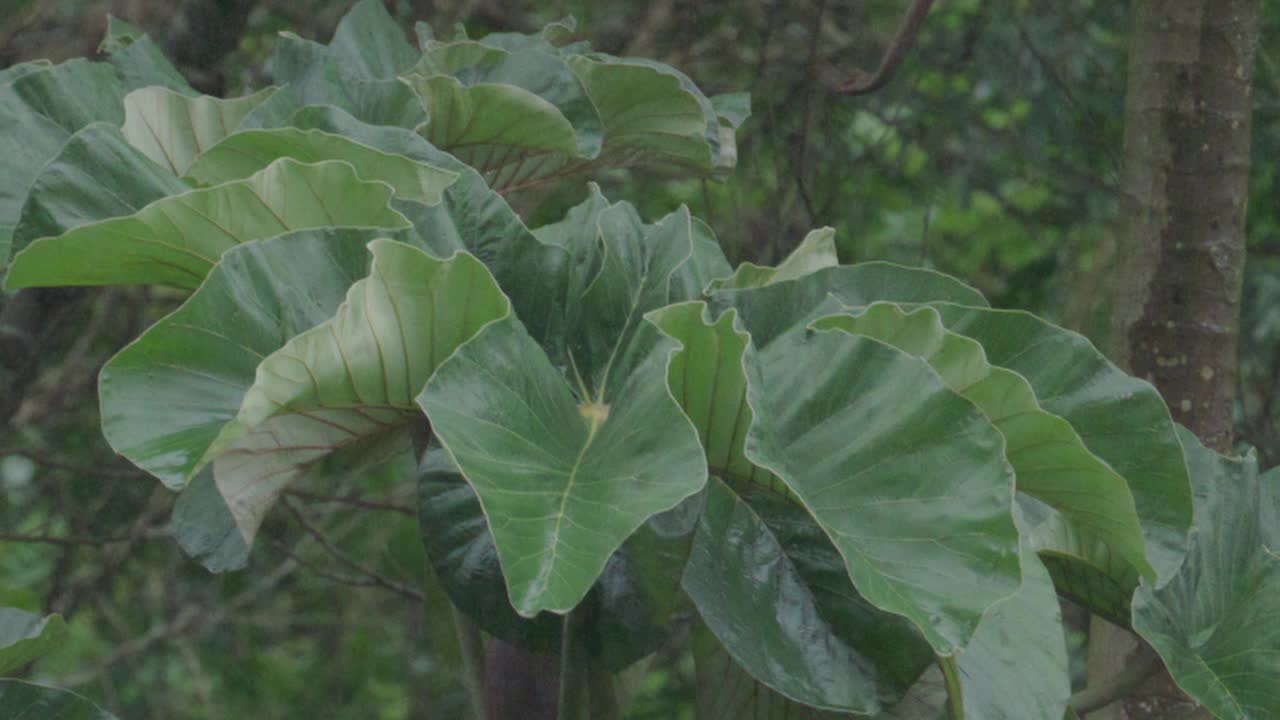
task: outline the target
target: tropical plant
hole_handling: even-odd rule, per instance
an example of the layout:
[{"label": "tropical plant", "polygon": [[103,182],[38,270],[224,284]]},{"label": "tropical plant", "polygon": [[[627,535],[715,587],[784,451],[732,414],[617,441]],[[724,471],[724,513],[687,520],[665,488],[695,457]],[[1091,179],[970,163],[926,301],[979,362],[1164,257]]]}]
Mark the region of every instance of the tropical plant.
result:
[{"label": "tropical plant", "polygon": [[139,284],[173,287],[186,301],[113,358],[99,376],[103,432],[115,450],[180,494],[171,524],[182,548],[216,572],[244,567],[257,531],[285,488],[380,472],[418,476],[422,541],[464,630],[560,656],[560,717],[617,717],[623,699],[610,679],[690,628],[701,717],[1063,718],[1072,697],[1058,597],[1062,594],[1150,639],[1185,689],[1221,717],[1264,718],[1280,711],[1268,682],[1280,660],[1275,529],[1280,519],[1276,482],[1181,437],[1155,389],[1113,367],[1085,338],[1023,312],[992,309],[977,290],[934,271],[881,263],[839,265],[831,231],[815,230],[778,266],[730,266],[709,227],[681,208],[649,224],[627,203],[610,203],[596,187],[560,221],[530,229],[503,197],[534,184],[620,166],[655,166],[712,176],[733,165],[735,129],[748,112],[742,95],[707,98],[681,73],[655,62],[602,56],[568,40],[572,23],[553,24],[541,33],[439,41],[422,25],[415,51],[378,3],[365,0],[342,23],[329,46],[283,34],[271,63],[278,86],[232,100],[197,96],[139,32],[115,20],[105,43],[111,62],[18,65],[0,77],[7,143],[26,160],[0,181],[0,220],[15,248],[6,287]]}]

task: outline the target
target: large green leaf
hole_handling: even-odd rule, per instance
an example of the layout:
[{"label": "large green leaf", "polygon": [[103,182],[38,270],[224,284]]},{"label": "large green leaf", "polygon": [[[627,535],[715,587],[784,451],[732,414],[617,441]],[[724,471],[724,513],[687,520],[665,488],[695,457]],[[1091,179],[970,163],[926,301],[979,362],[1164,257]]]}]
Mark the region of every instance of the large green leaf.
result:
[{"label": "large green leaf", "polygon": [[[509,603],[494,541],[477,496],[441,449],[429,450],[420,468],[420,516],[423,542],[438,578],[455,606],[472,617],[485,632],[534,651],[553,654],[559,650],[562,619],[547,612],[530,619],[519,616]],[[669,636],[671,629],[670,614],[680,600],[680,580],[702,505],[696,495],[670,511],[653,516],[611,556],[599,580],[583,600],[582,610],[595,620],[584,627],[580,637],[593,659],[611,670],[620,670],[656,650]]]},{"label": "large green leaf", "polygon": [[195,293],[176,311],[159,322],[109,361],[99,376],[103,431],[112,448],[174,489],[182,487],[224,425],[236,416],[260,362],[296,335],[331,318],[352,284],[367,274],[370,231],[302,231],[260,242],[240,245],[227,252]]},{"label": "large green leaf", "polygon": [[124,98],[125,118],[122,130],[126,138],[157,164],[168,168],[177,176],[184,176],[199,155],[236,130],[242,120],[251,110],[275,93],[275,88],[270,88],[239,98],[223,99],[206,96],[191,97],[159,86],[154,86],[133,91]]},{"label": "large green leaf", "polygon": [[0,134],[0,155],[6,159],[5,172],[0,174],[0,267],[8,260],[12,235],[32,183],[48,161],[52,159],[71,135],[92,122],[104,121],[118,125],[123,121],[122,100],[126,91],[109,65],[73,60],[56,66],[25,66],[25,71],[9,73],[7,82],[0,84],[0,125],[7,130]]},{"label": "large green leaf", "polygon": [[851,314],[831,316],[815,322],[815,329],[835,328],[876,339],[926,360],[952,390],[977,405],[1005,438],[1007,458],[1014,468],[1018,488],[1059,510],[1072,524],[1104,542],[1136,569],[1154,579],[1154,571],[1146,559],[1142,529],[1126,481],[1107,464],[1091,454],[1068,421],[1044,411],[1027,381],[1015,372],[989,364],[978,341],[946,331],[936,310],[926,306],[909,311],[890,303],[875,303]]},{"label": "large green leaf", "polygon": [[1280,716],[1280,595],[1280,470],[1259,477],[1255,457],[1226,458],[1204,447],[1191,432],[1180,430],[1195,489],[1195,520],[1188,552],[1181,568],[1163,588],[1139,587],[1133,602],[1133,628],[1157,650],[1178,685],[1217,717],[1232,720],[1259,720]]},{"label": "large green leaf", "polygon": [[1023,586],[1014,596],[996,605],[984,618],[969,645],[957,656],[943,662],[953,662],[958,670],[965,717],[974,720],[1061,720],[1071,693],[1067,651],[1058,599],[1049,573],[1025,544]]},{"label": "large green leaf", "polygon": [[197,287],[224,252],[236,245],[301,229],[329,227],[378,227],[392,230],[409,226],[406,218],[386,205],[393,191],[383,183],[361,181],[350,164],[331,161],[308,166],[285,157],[249,178],[158,200],[132,216],[85,225],[64,234],[34,242],[15,257],[8,278],[8,286],[123,284],[165,284],[188,288]]},{"label": "large green leaf", "polygon": [[437,260],[408,245],[384,239],[369,244],[374,261],[368,277],[354,284],[333,318],[297,336],[263,360],[234,420],[225,426],[211,444],[202,463],[214,461],[215,480],[247,541],[282,488],[329,454],[350,446],[375,457],[405,447],[404,434],[419,414],[414,400],[441,362],[486,325],[510,315],[510,305],[487,269],[475,257],[460,253],[445,261]]},{"label": "large green leaf", "polygon": [[115,716],[111,715],[84,698],[70,691],[16,680],[0,679],[0,717],[14,720],[116,720]]},{"label": "large green leaf", "polygon": [[1108,361],[1086,338],[1026,313],[939,304],[935,306],[948,329],[981,342],[989,363],[1015,371],[1029,382],[1044,410],[1069,421],[1090,452],[1105,462],[1128,482],[1143,529],[1147,558],[1162,583],[1178,568],[1185,550],[1186,534],[1191,522],[1191,495],[1185,460],[1167,407],[1152,385],[1124,373]]},{"label": "large green leaf", "polygon": [[987,302],[977,290],[949,276],[931,270],[912,268],[881,262],[871,262],[854,265],[823,268],[795,280],[780,282],[756,288],[734,289],[712,289],[709,301],[714,317],[730,307],[738,309],[742,321],[757,348],[764,347],[780,334],[792,328],[849,306],[860,306],[879,301],[903,303],[932,302],[951,302],[963,305],[986,306]]},{"label": "large green leaf", "polygon": [[65,640],[68,632],[65,623],[60,615],[41,616],[14,608],[0,607],[0,674],[7,673],[40,657]]},{"label": "large green leaf", "polygon": [[453,77],[441,75],[426,77],[414,74],[404,79],[430,111],[431,120],[422,133],[436,146],[448,150],[486,175],[488,182],[499,191],[516,189],[558,171],[571,162],[577,153],[575,129],[556,107],[537,95],[513,85],[485,83],[467,87]]},{"label": "large green leaf", "polygon": [[271,61],[272,74],[277,84],[286,86],[261,109],[275,111],[279,107],[314,105],[334,105],[367,122],[412,128],[426,120],[425,112],[412,91],[397,79],[398,74],[407,70],[419,56],[408,43],[399,27],[378,0],[361,0],[340,22],[329,47],[306,40],[290,33],[281,33],[276,42]]},{"label": "large green leaf", "polygon": [[[696,675],[696,720],[741,720],[746,717],[755,720],[839,720],[865,716],[817,709],[797,703],[763,685],[742,668],[707,628],[696,628],[693,634],[692,641]],[[909,720],[924,720],[918,717]]]},{"label": "large green leaf", "polygon": [[148,204],[167,196],[187,191],[188,187],[130,145],[116,126],[94,122],[72,135],[53,158],[49,160],[32,183],[13,236],[15,248],[22,249],[38,238],[60,235],[80,226],[110,218],[134,214]]},{"label": "large green leaf", "polygon": [[633,358],[621,361],[608,388],[593,396],[575,395],[564,378],[520,324],[511,318],[490,326],[441,365],[419,400],[438,438],[478,494],[490,525],[514,608],[528,618],[543,610],[566,613],[577,605],[601,573],[609,557],[650,516],[669,509],[701,488],[707,473],[697,435],[665,389],[666,364],[674,343],[643,329],[624,350]]},{"label": "large green leaf", "polygon": [[252,130],[235,133],[202,154],[189,168],[187,176],[201,185],[212,185],[250,176],[280,158],[287,157],[306,163],[340,160],[350,163],[362,179],[385,182],[394,189],[397,197],[424,204],[440,203],[442,191],[457,179],[459,174],[397,153],[384,152],[343,136],[318,130],[304,130],[296,128],[282,128],[273,130]]},{"label": "large green leaf", "polygon": [[950,655],[967,644],[986,610],[1015,592],[1021,581],[1017,533],[1012,516],[1014,482],[1004,457],[1004,439],[977,408],[951,391],[924,361],[874,340],[836,331],[812,332],[799,327],[748,358],[748,400],[755,417],[746,439],[746,456],[782,478],[840,550],[855,587],[872,605],[910,618],[940,654]]},{"label": "large green leaf", "polygon": [[852,587],[839,553],[802,507],[792,499],[749,483],[726,483],[714,478],[682,584],[708,627],[738,666],[773,691],[810,706],[862,713],[874,712],[883,703],[898,699],[934,655],[911,623],[873,608]]},{"label": "large green leaf", "polygon": [[[1059,594],[1071,599],[1080,605],[1122,627],[1129,627],[1131,620],[1130,601],[1141,579],[1137,570],[1106,542],[1069,521],[1056,511],[1050,511],[1047,517],[1028,532],[1028,540],[1049,572]],[[1025,507],[1029,497],[1019,496],[1020,504]]]},{"label": "large green leaf", "polygon": [[526,618],[545,610],[565,612],[577,605],[600,573],[610,555],[650,516],[672,507],[701,488],[706,476],[705,459],[695,431],[666,389],[667,364],[675,344],[642,320],[643,313],[672,301],[672,292],[686,286],[671,281],[691,259],[695,233],[686,209],[652,226],[644,226],[629,206],[609,206],[595,194],[561,223],[539,232],[539,239],[577,256],[559,298],[548,298],[540,313],[551,315],[542,347],[515,318],[491,325],[441,366],[419,399],[439,440],[476,491],[490,523],[513,605]]},{"label": "large green leaf", "polygon": [[656,162],[676,164],[693,170],[709,172],[715,169],[720,153],[720,136],[718,122],[708,102],[684,76],[668,66],[642,61],[593,55],[568,57],[569,65],[580,80],[598,111],[604,127],[606,151],[615,158],[612,162],[635,163]]}]

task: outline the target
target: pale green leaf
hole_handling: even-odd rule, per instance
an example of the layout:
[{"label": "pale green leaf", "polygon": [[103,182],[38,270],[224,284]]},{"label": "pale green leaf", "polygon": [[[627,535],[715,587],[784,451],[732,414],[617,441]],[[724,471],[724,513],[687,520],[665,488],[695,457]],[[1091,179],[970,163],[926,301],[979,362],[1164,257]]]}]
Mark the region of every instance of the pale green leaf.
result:
[{"label": "pale green leaf", "polygon": [[285,485],[336,450],[353,447],[372,458],[390,457],[406,447],[407,430],[419,413],[414,400],[440,363],[484,326],[510,314],[510,305],[487,269],[473,257],[461,253],[441,262],[406,244],[381,239],[369,245],[374,260],[368,277],[352,285],[333,318],[299,335],[261,361],[236,417],[221,430],[198,465],[213,461],[215,479],[246,541],[252,538],[263,516]]},{"label": "pale green leaf", "polygon": [[125,118],[122,130],[126,138],[157,164],[168,168],[178,177],[184,176],[198,156],[236,130],[243,118],[258,105],[273,95],[276,89],[270,88],[239,98],[223,99],[206,96],[191,97],[159,86],[135,90],[124,98]]},{"label": "pale green leaf", "polygon": [[287,157],[306,163],[340,160],[350,163],[362,179],[385,182],[394,189],[397,197],[425,204],[440,203],[442,191],[457,179],[458,173],[407,157],[399,153],[383,152],[338,134],[293,128],[281,128],[273,130],[252,130],[235,133],[203,153],[186,172],[189,178],[203,185],[216,184],[250,176],[280,158]]},{"label": "pale green leaf", "polygon": [[82,226],[60,236],[38,240],[15,257],[8,278],[8,286],[123,284],[164,284],[187,288],[197,287],[224,252],[237,245],[301,229],[329,227],[376,227],[392,230],[409,226],[405,217],[386,206],[393,190],[385,183],[361,181],[350,164],[332,161],[307,166],[285,157],[247,179],[158,200],[132,216]]}]

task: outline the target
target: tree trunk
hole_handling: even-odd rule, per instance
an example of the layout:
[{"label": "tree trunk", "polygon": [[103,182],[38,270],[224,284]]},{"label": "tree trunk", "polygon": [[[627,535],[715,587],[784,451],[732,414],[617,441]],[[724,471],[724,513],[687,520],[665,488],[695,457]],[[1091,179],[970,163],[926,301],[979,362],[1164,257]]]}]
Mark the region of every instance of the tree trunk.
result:
[{"label": "tree trunk", "polygon": [[[1231,450],[1240,301],[1245,251],[1245,228],[1250,142],[1251,84],[1258,33],[1258,0],[1135,0],[1126,101],[1121,211],[1125,225],[1112,330],[1112,356],[1135,374],[1154,383],[1168,403],[1175,419],[1195,432],[1208,446],[1225,453]],[[1134,693],[1088,716],[1090,720],[1153,717],[1209,717],[1171,698],[1177,691],[1163,670]],[[1116,674],[1132,661],[1133,636],[1095,618],[1091,634],[1089,682]]]}]

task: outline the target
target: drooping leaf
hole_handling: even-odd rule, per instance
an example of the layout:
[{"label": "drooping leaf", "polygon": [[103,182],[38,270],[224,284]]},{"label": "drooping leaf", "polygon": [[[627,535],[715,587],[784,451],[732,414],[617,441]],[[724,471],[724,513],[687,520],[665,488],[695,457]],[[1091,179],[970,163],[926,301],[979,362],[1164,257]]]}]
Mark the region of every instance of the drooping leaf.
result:
[{"label": "drooping leaf", "polygon": [[252,538],[266,512],[284,487],[330,454],[349,447],[358,455],[381,459],[407,448],[407,433],[418,414],[415,399],[439,364],[483,327],[511,314],[509,303],[486,268],[472,256],[461,253],[441,262],[406,244],[381,239],[369,244],[374,261],[368,277],[352,285],[333,318],[295,337],[259,363],[254,383],[246,393],[236,417],[218,433],[200,464],[213,461],[215,479],[246,541]]},{"label": "drooping leaf", "polygon": [[713,171],[720,152],[720,135],[718,123],[709,103],[684,76],[668,66],[636,60],[627,60],[596,55],[568,57],[569,65],[581,81],[599,112],[604,127],[606,151],[623,163],[667,163],[707,172]]},{"label": "drooping leaf", "polygon": [[250,178],[158,200],[132,216],[85,225],[57,237],[45,238],[30,245],[15,257],[8,278],[8,286],[122,284],[164,284],[187,288],[197,287],[224,252],[236,245],[301,229],[331,227],[375,227],[393,230],[409,226],[407,219],[387,206],[392,192],[387,184],[361,181],[350,164],[338,161],[307,165],[287,158],[277,161]]},{"label": "drooping leaf", "polygon": [[405,79],[430,112],[431,120],[423,131],[426,138],[437,146],[450,151],[485,174],[492,186],[501,192],[517,188],[556,172],[573,162],[577,152],[574,128],[555,106],[538,96],[514,85],[483,83],[468,87],[452,77],[441,75],[426,77],[414,74]]},{"label": "drooping leaf", "polygon": [[1280,557],[1280,472],[1274,470],[1259,477],[1255,457],[1227,458],[1205,448],[1191,432],[1179,429],[1195,489],[1195,522],[1184,564],[1166,585],[1156,590],[1144,583],[1133,600],[1133,629],[1154,647],[1179,686],[1218,718],[1234,720],[1259,720],[1280,715],[1280,691],[1275,680],[1280,674]]},{"label": "drooping leaf", "polygon": [[782,479],[833,540],[858,591],[875,606],[911,619],[939,654],[951,654],[967,643],[987,609],[1015,592],[1021,581],[1017,532],[1012,519],[1013,478],[1006,465],[1003,438],[975,406],[953,393],[923,361],[876,341],[836,331],[813,332],[801,328],[765,347],[748,363],[748,399],[755,417],[746,439],[746,456]]},{"label": "drooping leaf", "polygon": [[212,185],[250,176],[280,158],[287,157],[306,163],[340,160],[350,163],[362,179],[382,181],[392,186],[397,197],[425,204],[440,203],[442,191],[457,179],[458,173],[444,169],[397,154],[383,152],[340,135],[314,130],[283,128],[274,130],[254,130],[235,133],[206,151],[187,170],[188,177],[203,185]]},{"label": "drooping leaf", "polygon": [[432,206],[394,201],[394,207],[408,217],[415,228],[400,239],[411,240],[429,253],[442,258],[464,249],[482,261],[498,280],[530,332],[540,340],[550,334],[547,308],[562,305],[569,254],[553,243],[538,241],[504,199],[490,188],[476,171],[432,146],[419,135],[406,129],[365,124],[342,110],[331,107],[311,107],[298,112],[291,121],[299,128],[339,135],[387,154],[402,156],[458,173],[458,179],[445,190],[442,202]]},{"label": "drooping leaf", "polygon": [[101,121],[117,124],[123,122],[122,100],[125,89],[109,66],[77,59],[54,66],[28,65],[23,71],[10,73],[7,83],[0,84],[0,125],[7,130],[0,134],[0,155],[7,159],[5,172],[0,174],[0,265],[4,265],[9,258],[11,238],[32,184],[41,170],[59,151],[71,135],[92,122]]},{"label": "drooping leaf", "polygon": [[876,303],[851,313],[822,318],[813,325],[818,329],[834,328],[876,339],[926,360],[952,390],[974,403],[1005,437],[1007,457],[1015,472],[1018,488],[1057,509],[1068,522],[1104,542],[1136,569],[1154,580],[1154,572],[1146,558],[1141,525],[1126,481],[1107,464],[1091,454],[1068,421],[1044,411],[1027,381],[1015,372],[988,364],[981,345],[976,340],[947,331],[936,310],[926,306],[909,311],[890,303]]},{"label": "drooping leaf", "polygon": [[512,604],[521,615],[529,618],[544,610],[564,613],[576,606],[602,572],[609,557],[650,516],[669,509],[701,488],[707,473],[696,434],[667,393],[664,380],[671,342],[643,330],[624,350],[638,359],[619,369],[609,389],[594,397],[577,397],[543,351],[513,318],[492,325],[443,363],[420,398],[437,437],[478,494],[493,533]]},{"label": "drooping leaf", "polygon": [[[555,653],[559,648],[562,619],[547,612],[532,618],[519,617],[509,602],[496,549],[477,495],[440,449],[429,450],[420,469],[420,518],[423,542],[438,578],[456,607],[473,618],[485,632],[536,652]],[[701,506],[697,495],[671,511],[651,517],[609,560],[600,578],[579,607],[596,620],[583,628],[582,640],[593,660],[612,670],[619,670],[652,653],[668,638],[671,628],[670,615],[680,598],[680,580]]]},{"label": "drooping leaf", "polygon": [[175,540],[186,554],[197,561],[210,572],[217,573],[241,569],[247,565],[251,548],[237,526],[235,518],[217,487],[211,466],[196,475],[181,491],[174,505],[170,526]]},{"label": "drooping leaf", "polygon": [[[1141,579],[1137,570],[1107,543],[1073,523],[1064,519],[1060,513],[1054,511],[1028,533],[1028,540],[1049,572],[1059,594],[1067,597],[1121,627],[1129,627],[1131,622],[1130,601]],[[1020,500],[1025,504],[1026,497],[1020,496]]]},{"label": "drooping leaf", "polygon": [[125,118],[122,130],[126,138],[157,164],[170,169],[176,177],[185,175],[197,157],[236,130],[242,120],[251,110],[274,94],[275,88],[270,88],[239,98],[223,99],[206,96],[191,97],[159,86],[154,86],[133,91],[124,98]]},{"label": "drooping leaf", "polygon": [[[933,656],[929,646],[909,622],[878,610],[861,598],[851,585],[841,557],[827,537],[794,499],[749,483],[726,483],[713,478],[683,584],[702,618],[741,673],[751,676],[742,685],[763,684],[769,690],[751,693],[763,699],[776,693],[809,706],[860,713],[874,712],[884,703],[898,699]],[[705,690],[714,694],[724,690],[714,685]],[[748,702],[739,697],[730,705]]]},{"label": "drooping leaf", "polygon": [[15,248],[21,250],[38,238],[60,235],[78,227],[110,218],[132,215],[156,200],[188,190],[187,186],[147,158],[127,141],[117,127],[103,123],[93,123],[76,132],[47,163],[31,185],[13,236]]},{"label": "drooping leaf", "polygon": [[540,237],[545,242],[581,255],[558,298],[549,298],[543,313],[552,313],[543,347],[514,318],[491,325],[441,366],[419,399],[438,438],[477,493],[490,523],[512,602],[518,613],[530,618],[543,610],[566,612],[576,606],[599,575],[610,555],[650,516],[671,508],[700,489],[706,478],[705,459],[695,431],[666,390],[667,367],[674,344],[641,319],[644,313],[672,301],[672,277],[691,258],[694,233],[685,209],[652,226],[644,226],[629,206],[605,206],[593,197]]},{"label": "drooping leaf", "polygon": [[64,641],[67,635],[67,629],[64,621],[60,615],[41,616],[14,608],[0,607],[0,674],[8,673],[40,657]]},{"label": "drooping leaf", "polygon": [[17,720],[35,719],[44,720],[118,720],[112,715],[104,711],[86,699],[70,691],[17,680],[0,679],[0,716]]},{"label": "drooping leaf", "polygon": [[856,307],[879,301],[902,303],[949,302],[971,306],[985,307],[988,303],[977,290],[949,276],[931,270],[912,268],[881,262],[869,262],[855,265],[826,268],[809,274],[800,279],[757,288],[712,290],[709,301],[713,316],[717,316],[729,307],[737,308],[743,323],[758,348],[766,346],[784,331],[847,307]]},{"label": "drooping leaf", "polygon": [[156,324],[108,362],[99,377],[103,432],[113,449],[176,490],[184,485],[223,426],[234,418],[261,362],[293,337],[331,318],[351,285],[367,273],[369,231],[341,231],[302,231],[260,242],[239,245],[227,252],[195,293],[178,310]]},{"label": "drooping leaf", "polygon": [[714,289],[721,290],[754,288],[785,281],[798,279],[815,271],[838,265],[833,229],[829,227],[811,231],[788,257],[776,267],[766,267],[748,263],[741,264],[732,277],[726,278],[714,284]]},{"label": "drooping leaf", "polygon": [[1083,336],[1051,324],[1028,313],[940,304],[935,306],[949,330],[980,341],[990,364],[1014,371],[1029,381],[1043,409],[1070,422],[1089,450],[1127,480],[1143,528],[1147,557],[1161,583],[1180,565],[1191,520],[1191,493],[1183,454],[1167,407],[1152,385],[1128,375],[1112,364]]}]

